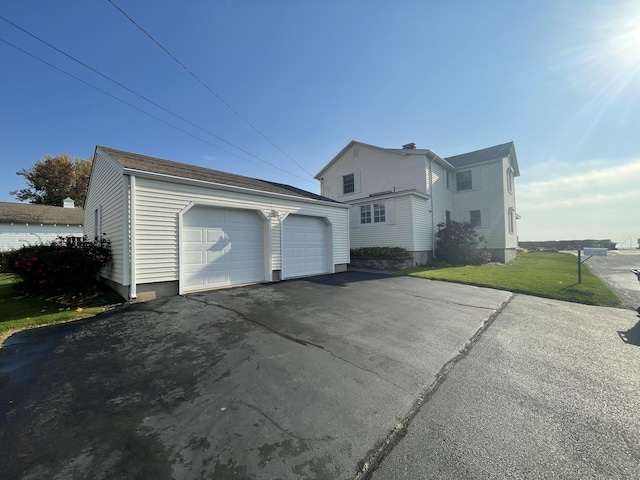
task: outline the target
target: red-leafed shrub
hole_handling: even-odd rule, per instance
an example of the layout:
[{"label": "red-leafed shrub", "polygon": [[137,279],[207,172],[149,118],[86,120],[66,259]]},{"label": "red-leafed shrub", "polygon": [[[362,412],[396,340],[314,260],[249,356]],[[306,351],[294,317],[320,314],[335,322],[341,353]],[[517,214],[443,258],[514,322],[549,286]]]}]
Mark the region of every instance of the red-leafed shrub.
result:
[{"label": "red-leafed shrub", "polygon": [[22,247],[7,254],[6,263],[7,270],[17,276],[20,281],[19,288],[26,294],[67,294],[86,293],[94,290],[97,285],[97,276],[100,270],[110,264],[111,260],[110,240],[103,238],[89,241],[85,238],[76,242],[70,242],[65,238],[60,237],[48,244],[42,244]]}]

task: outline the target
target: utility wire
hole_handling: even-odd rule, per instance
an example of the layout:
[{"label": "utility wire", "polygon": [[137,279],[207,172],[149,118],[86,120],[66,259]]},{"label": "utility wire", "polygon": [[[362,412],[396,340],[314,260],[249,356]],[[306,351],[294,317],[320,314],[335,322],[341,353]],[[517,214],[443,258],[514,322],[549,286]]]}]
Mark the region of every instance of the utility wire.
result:
[{"label": "utility wire", "polygon": [[[215,148],[220,150],[243,161],[247,161],[259,167],[264,168],[263,166],[251,160],[239,156],[194,134],[160,118],[94,85],[58,67],[2,38],[0,38],[0,42],[12,47],[24,54],[64,74],[85,85],[90,87],[115,100],[172,128]],[[301,180],[303,178],[295,176]]]},{"label": "utility wire", "polygon": [[208,134],[246,154],[283,172],[308,182],[308,179],[297,176],[280,167],[261,158],[234,144],[206,129],[192,122],[187,119],[139,93],[94,68],[60,49],[23,28],[4,17],[0,15],[0,18],[14,27],[68,58],[93,72],[147,102],[190,125]]},{"label": "utility wire", "polygon": [[106,0],[160,48],[173,60],[179,65],[196,80],[208,91],[213,95],[225,106],[230,110],[273,146],[290,160],[312,177],[315,177],[307,169],[288,154],[244,116],[217,93],[165,47],[155,38],[149,33],[121,8],[111,0]]}]

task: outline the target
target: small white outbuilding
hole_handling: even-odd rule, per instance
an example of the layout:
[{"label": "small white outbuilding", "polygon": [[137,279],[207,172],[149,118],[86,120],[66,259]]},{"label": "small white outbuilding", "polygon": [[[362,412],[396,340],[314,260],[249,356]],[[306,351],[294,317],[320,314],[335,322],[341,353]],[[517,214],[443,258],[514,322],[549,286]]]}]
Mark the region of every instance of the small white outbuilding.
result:
[{"label": "small white outbuilding", "polygon": [[84,233],[88,238],[105,237],[111,241],[113,262],[102,273],[103,279],[125,298],[141,300],[244,284],[277,281],[284,279],[345,271],[349,260],[349,206],[291,186],[98,146],[95,151],[85,208]]},{"label": "small white outbuilding", "polygon": [[58,206],[18,203],[0,202],[0,252],[18,249],[23,246],[49,243],[59,237],[83,237],[83,212],[82,208],[75,207],[72,199],[68,198],[63,201],[63,206]]}]

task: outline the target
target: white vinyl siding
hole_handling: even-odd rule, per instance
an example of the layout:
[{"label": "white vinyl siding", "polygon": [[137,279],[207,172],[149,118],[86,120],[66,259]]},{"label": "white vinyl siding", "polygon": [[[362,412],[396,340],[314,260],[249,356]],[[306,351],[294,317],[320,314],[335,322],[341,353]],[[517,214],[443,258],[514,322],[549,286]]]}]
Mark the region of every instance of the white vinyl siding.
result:
[{"label": "white vinyl siding", "polygon": [[[372,213],[372,223],[363,225],[359,224],[360,205],[353,205],[352,210],[351,248],[374,246],[396,246],[405,248],[411,251],[415,251],[414,218],[412,198],[416,195],[407,194],[384,200],[386,222],[382,223],[373,223],[373,209]],[[382,200],[378,200],[374,203],[382,203]],[[366,204],[373,205],[374,201]],[[356,220],[352,221],[355,215]]]},{"label": "white vinyl siding", "polygon": [[[485,237],[487,244],[487,248],[505,248],[505,238],[507,226],[507,213],[504,209],[504,194],[506,187],[505,171],[502,165],[502,160],[477,166],[471,168],[473,180],[473,190],[460,192],[454,194],[454,220],[467,222],[471,221],[470,212],[480,210],[481,226],[477,228],[479,233]],[[480,185],[483,188],[475,188]]]},{"label": "white vinyl siding", "polygon": [[[454,183],[455,175],[449,172],[441,165],[435,162],[431,162],[432,170],[432,184],[431,193],[434,209],[434,224],[436,225],[446,221],[445,212],[448,211],[453,212],[454,208],[454,192],[451,190],[455,187]],[[450,181],[450,190],[446,185],[446,174],[449,173]],[[427,163],[427,168],[430,166]]]},{"label": "white vinyl siding", "polygon": [[412,210],[412,224],[413,246],[413,251],[425,251],[432,250],[433,246],[433,234],[431,222],[430,201],[431,200],[413,195],[411,198]]},{"label": "white vinyl siding", "polygon": [[0,224],[0,252],[14,250],[26,245],[32,245],[44,243],[50,243],[58,237],[83,237],[83,227],[78,225],[49,225],[31,224],[27,225],[23,224]]},{"label": "white vinyl siding", "polygon": [[[425,170],[425,155],[406,154],[360,144],[358,146],[359,156],[354,158],[351,149],[346,152],[322,174],[323,196],[346,202],[367,197],[371,194],[376,194],[382,192],[396,192],[413,189],[426,193],[427,184]],[[354,173],[356,193],[343,195],[343,176]]]},{"label": "white vinyl siding", "polygon": [[[503,207],[506,218],[505,221],[508,226],[508,228],[505,234],[505,248],[516,248],[518,244],[516,210],[515,185],[514,171],[509,160],[505,158],[502,162],[503,166],[509,173],[510,178],[506,178],[507,186],[507,193],[503,197]],[[509,189],[509,181],[511,185],[511,189]]]},{"label": "white vinyl siding", "polygon": [[[126,240],[128,225],[125,224],[127,218],[128,204],[125,180],[116,164],[103,156],[97,151],[93,162],[88,193],[84,209],[84,234],[89,239],[93,239],[97,227],[111,242],[112,264],[100,272],[102,276],[123,285],[129,284],[124,265],[129,255],[128,244]],[[100,212],[100,226],[94,225],[95,212],[98,208]]]},{"label": "white vinyl siding", "polygon": [[294,200],[268,198],[254,195],[207,188],[138,177],[136,195],[136,259],[137,283],[145,283],[178,280],[179,274],[179,238],[178,213],[191,202],[259,210],[270,218],[271,238],[270,254],[267,260],[273,270],[281,269],[280,224],[277,217],[272,217],[272,211],[280,217],[287,213],[303,213],[327,217],[332,226],[333,264],[349,264],[348,209],[298,202]]}]

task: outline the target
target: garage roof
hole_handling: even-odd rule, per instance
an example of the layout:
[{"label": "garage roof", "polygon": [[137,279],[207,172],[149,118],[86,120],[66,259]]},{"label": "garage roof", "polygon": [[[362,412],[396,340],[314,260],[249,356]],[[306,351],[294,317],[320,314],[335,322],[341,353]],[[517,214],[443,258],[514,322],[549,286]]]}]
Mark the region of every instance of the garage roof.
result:
[{"label": "garage roof", "polygon": [[0,223],[5,224],[11,223],[18,224],[22,224],[73,225],[83,225],[84,213],[82,208],[67,208],[47,205],[27,204],[4,202],[0,202]]},{"label": "garage roof", "polygon": [[152,173],[185,179],[195,180],[265,192],[292,196],[335,203],[340,203],[326,197],[288,185],[239,175],[198,166],[147,156],[106,147],[98,146],[99,149],[121,165],[126,170]]}]

